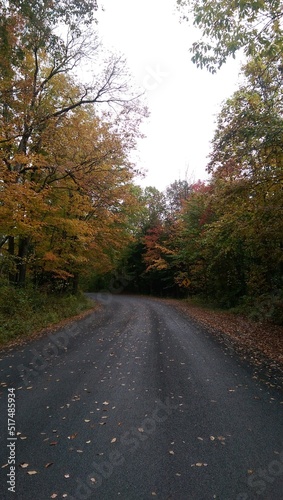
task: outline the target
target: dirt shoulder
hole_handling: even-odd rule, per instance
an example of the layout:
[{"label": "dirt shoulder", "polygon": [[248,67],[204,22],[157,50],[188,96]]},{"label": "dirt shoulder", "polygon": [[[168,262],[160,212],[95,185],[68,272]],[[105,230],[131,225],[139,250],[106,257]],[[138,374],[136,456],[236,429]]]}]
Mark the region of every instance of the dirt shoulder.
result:
[{"label": "dirt shoulder", "polygon": [[167,302],[177,307],[194,320],[202,325],[210,331],[234,350],[243,358],[260,369],[264,368],[268,375],[269,379],[275,378],[275,386],[283,384],[283,327],[264,322],[255,322],[243,316],[224,311],[215,310],[199,306],[186,301],[167,299]]}]

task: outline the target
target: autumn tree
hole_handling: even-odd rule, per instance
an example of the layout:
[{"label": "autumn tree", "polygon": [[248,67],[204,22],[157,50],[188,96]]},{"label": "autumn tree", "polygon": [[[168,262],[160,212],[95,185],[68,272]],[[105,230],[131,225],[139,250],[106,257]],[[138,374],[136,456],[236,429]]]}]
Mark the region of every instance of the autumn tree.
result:
[{"label": "autumn tree", "polygon": [[261,62],[251,61],[245,68],[247,83],[226,102],[219,116],[209,167],[217,186],[217,204],[218,222],[212,230],[218,233],[214,241],[219,240],[221,232],[227,234],[227,238],[222,241],[222,255],[241,245],[242,267],[245,277],[246,293],[251,296],[278,293],[282,286],[282,180],[283,140],[282,129],[282,92],[281,75],[276,64],[267,66]]},{"label": "autumn tree", "polygon": [[[109,240],[106,236],[108,230],[120,225],[119,218],[125,211],[125,186],[130,183],[133,171],[127,156],[129,151],[134,145],[139,123],[144,111],[128,87],[128,76],[124,61],[119,57],[112,56],[103,60],[99,59],[99,46],[91,24],[94,18],[94,3],[89,1],[79,2],[16,1],[0,3],[1,17],[0,25],[1,37],[0,119],[1,209],[3,217],[1,245],[10,257],[7,261],[11,281],[24,284],[27,264],[32,255],[38,264],[38,255],[35,251],[36,243],[45,231],[45,237],[39,246],[41,256],[45,254],[45,260],[63,270],[68,256],[75,255],[80,241],[81,248],[85,248],[89,242],[85,234],[95,234],[97,248],[103,247],[98,241],[97,232],[104,233],[105,248],[109,248]],[[75,72],[86,58],[96,71],[99,63],[102,69],[91,77],[91,83],[82,83],[76,76]],[[89,219],[96,220],[100,231],[89,230]],[[59,245],[60,237],[63,248],[54,253],[52,245]],[[75,264],[69,259],[67,274]],[[104,106],[103,111],[93,111],[98,105]],[[105,105],[111,105],[111,113],[107,113]],[[51,243],[48,250],[48,237]]]}]

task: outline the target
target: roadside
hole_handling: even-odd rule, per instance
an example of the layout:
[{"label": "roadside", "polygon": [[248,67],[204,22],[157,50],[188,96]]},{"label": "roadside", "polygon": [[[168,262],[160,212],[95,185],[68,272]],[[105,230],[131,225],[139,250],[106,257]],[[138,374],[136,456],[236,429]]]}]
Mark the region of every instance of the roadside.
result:
[{"label": "roadside", "polygon": [[164,299],[170,303],[199,323],[207,329],[220,340],[233,350],[237,352],[239,356],[258,368],[258,377],[264,375],[268,380],[270,385],[282,386],[283,382],[283,327],[266,322],[255,322],[244,316],[225,311],[211,309],[200,306],[184,300]]},{"label": "roadside", "polygon": [[72,322],[83,318],[99,307],[99,304],[87,297],[82,293],[74,295],[60,295],[44,294],[30,290],[17,290],[11,287],[2,287],[0,294],[0,350],[24,344],[32,339],[40,337],[67,325]]}]

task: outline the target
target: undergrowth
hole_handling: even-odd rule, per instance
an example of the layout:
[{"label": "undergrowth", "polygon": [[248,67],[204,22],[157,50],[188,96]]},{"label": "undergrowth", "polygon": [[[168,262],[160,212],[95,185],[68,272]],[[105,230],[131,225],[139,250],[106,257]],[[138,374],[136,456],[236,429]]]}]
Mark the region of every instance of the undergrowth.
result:
[{"label": "undergrowth", "polygon": [[59,322],[64,319],[77,315],[93,306],[93,302],[80,292],[75,295],[68,294],[50,294],[31,288],[26,288],[18,289],[9,285],[0,286],[0,345],[4,345],[17,338],[22,337],[26,337],[34,333]]}]

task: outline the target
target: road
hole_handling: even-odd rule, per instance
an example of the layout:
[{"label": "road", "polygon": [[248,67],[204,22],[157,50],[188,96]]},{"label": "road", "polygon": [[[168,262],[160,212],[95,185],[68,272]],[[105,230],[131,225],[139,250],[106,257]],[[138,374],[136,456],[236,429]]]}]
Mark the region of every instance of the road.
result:
[{"label": "road", "polygon": [[[172,305],[163,301],[142,297],[99,295],[101,307],[89,316],[23,346],[2,352],[0,364],[1,382],[1,469],[1,499],[34,500],[60,499],[75,500],[97,499],[102,500],[143,500],[156,498],[162,500],[246,500],[250,499],[283,500],[283,393],[253,378],[253,370],[228,349]],[[12,410],[15,393],[17,440],[13,435],[8,442],[7,413],[7,399],[9,393]],[[15,494],[7,488],[13,488],[14,471],[16,476]],[[15,453],[15,472],[12,467]],[[9,429],[13,431],[12,418]]]}]

